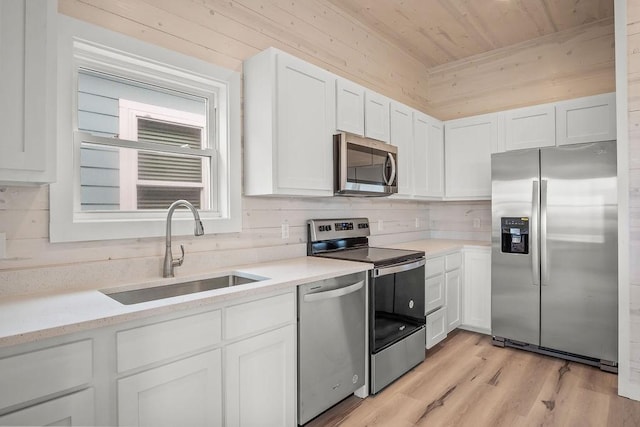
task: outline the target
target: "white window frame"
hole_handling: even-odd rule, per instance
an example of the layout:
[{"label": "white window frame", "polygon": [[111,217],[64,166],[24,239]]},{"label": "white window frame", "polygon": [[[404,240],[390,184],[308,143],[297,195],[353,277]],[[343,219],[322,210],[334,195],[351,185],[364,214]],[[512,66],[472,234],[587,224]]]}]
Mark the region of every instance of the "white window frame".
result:
[{"label": "white window frame", "polygon": [[[206,233],[241,232],[241,216],[240,77],[239,73],[172,51],[62,15],[58,13],[58,50],[57,75],[58,87],[57,157],[58,173],[57,181],[50,186],[50,241],[57,242],[101,240],[165,236],[166,211],[128,211],[100,212],[82,211],[80,204],[80,141],[100,143],[100,138],[77,132],[77,74],[80,67],[106,72],[119,71],[118,75],[151,84],[161,82],[169,87],[209,98],[208,118],[216,132],[211,143],[217,150],[215,173],[212,179],[216,200],[212,202],[215,210],[201,210],[200,214]],[[172,229],[175,236],[193,234],[193,219],[190,212],[179,210],[174,213]]]}]

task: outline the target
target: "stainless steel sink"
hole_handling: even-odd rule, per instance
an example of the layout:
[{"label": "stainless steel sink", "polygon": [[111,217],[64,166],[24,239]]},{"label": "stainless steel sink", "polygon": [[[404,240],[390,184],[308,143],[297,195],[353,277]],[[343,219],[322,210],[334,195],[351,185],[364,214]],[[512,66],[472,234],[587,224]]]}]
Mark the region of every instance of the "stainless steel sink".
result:
[{"label": "stainless steel sink", "polygon": [[108,291],[101,291],[111,298],[125,305],[129,305],[161,299],[218,289],[250,283],[268,279],[264,277],[235,274],[228,275],[174,284],[112,293]]}]

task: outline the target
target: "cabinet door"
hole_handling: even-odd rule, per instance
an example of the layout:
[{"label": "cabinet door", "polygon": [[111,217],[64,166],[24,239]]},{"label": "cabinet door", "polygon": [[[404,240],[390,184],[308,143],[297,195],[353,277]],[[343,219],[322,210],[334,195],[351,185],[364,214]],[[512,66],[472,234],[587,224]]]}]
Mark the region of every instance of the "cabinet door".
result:
[{"label": "cabinet door", "polygon": [[390,102],[388,98],[374,92],[366,91],[365,94],[365,135],[366,137],[382,141],[388,143],[390,142]]},{"label": "cabinet door", "polygon": [[445,304],[445,278],[443,274],[432,277],[425,280],[425,313],[428,313],[440,307]]},{"label": "cabinet door", "polygon": [[56,2],[35,0],[0,1],[0,56],[2,57],[0,87],[0,124],[2,128],[2,143],[0,143],[0,182],[20,184],[25,183],[46,183],[55,181],[55,121],[56,95],[55,67],[57,42],[55,27],[57,9]]},{"label": "cabinet door", "polygon": [[505,115],[506,150],[512,150],[543,147],[554,146],[556,134],[555,129],[555,105],[546,105],[537,106],[507,111]]},{"label": "cabinet door", "polygon": [[426,196],[440,198],[444,196],[444,126],[442,122],[437,120],[432,119],[429,124],[429,132],[427,150],[427,189]]},{"label": "cabinet door", "polygon": [[336,81],[336,128],[341,131],[353,133],[362,136],[364,135],[364,125],[365,121],[364,116],[364,88],[347,80],[338,78]]},{"label": "cabinet door", "polygon": [[425,115],[417,112],[413,112],[413,176],[414,196],[429,196],[429,154],[428,150],[429,146],[429,134],[430,127],[429,118]]},{"label": "cabinet door", "polygon": [[92,388],[55,399],[20,410],[0,417],[0,425],[7,426],[47,426],[52,425],[63,426],[86,426],[95,425],[95,421],[94,410],[95,406],[94,399],[94,390]]},{"label": "cabinet door", "polygon": [[296,424],[295,409],[296,396],[295,333],[295,325],[290,325],[285,327],[229,345],[225,350],[225,403],[226,425],[242,427],[251,426],[292,426]]},{"label": "cabinet door", "polygon": [[446,300],[447,314],[447,333],[458,327],[461,323],[461,279],[460,270],[454,270],[446,273],[445,276]]},{"label": "cabinet door", "polygon": [[427,316],[426,321],[426,347],[428,350],[447,337],[447,307],[443,307]]},{"label": "cabinet door", "polygon": [[221,350],[217,349],[205,353],[184,359],[128,377],[118,380],[117,385],[118,423],[123,426],[211,426],[222,426],[221,361]]},{"label": "cabinet door", "polygon": [[467,250],[464,255],[464,325],[480,332],[491,333],[491,262],[489,249],[485,251]]},{"label": "cabinet door", "polygon": [[446,122],[445,127],[445,194],[447,198],[462,199],[490,199],[491,193],[491,153],[498,150],[497,117],[494,113],[489,115],[478,116]]},{"label": "cabinet door", "polygon": [[332,136],[335,129],[335,78],[329,73],[312,65],[280,53],[277,57],[277,132],[278,136],[276,145],[278,186],[282,193],[293,194],[289,189],[307,190],[318,195],[333,195],[333,147]]},{"label": "cabinet door", "polygon": [[557,145],[561,145],[612,140],[617,139],[616,128],[616,99],[615,92],[599,95],[575,99],[558,103],[556,107],[557,125]]},{"label": "cabinet door", "polygon": [[391,103],[390,130],[390,142],[398,148],[397,164],[398,188],[398,195],[410,196],[413,192],[413,129],[413,125],[412,112],[410,108],[396,102]]}]

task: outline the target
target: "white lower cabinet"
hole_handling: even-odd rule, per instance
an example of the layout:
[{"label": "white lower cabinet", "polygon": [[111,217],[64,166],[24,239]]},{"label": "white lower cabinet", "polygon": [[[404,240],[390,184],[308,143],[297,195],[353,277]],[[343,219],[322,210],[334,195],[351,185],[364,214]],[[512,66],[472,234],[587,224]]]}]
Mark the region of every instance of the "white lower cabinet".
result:
[{"label": "white lower cabinet", "polygon": [[476,249],[465,249],[464,258],[464,311],[463,328],[487,334],[491,334],[491,255],[490,248],[480,248]]},{"label": "white lower cabinet", "polygon": [[175,362],[118,380],[117,386],[118,396],[118,425],[123,426],[138,426],[169,427],[181,425],[188,426],[222,426],[221,405],[222,400],[221,363],[221,349],[211,351]]},{"label": "white lower cabinet", "polygon": [[94,407],[94,390],[90,388],[75,393],[47,401],[0,417],[0,425],[5,426],[88,426],[95,424]]},{"label": "white lower cabinet", "polygon": [[292,426],[296,424],[295,409],[296,396],[295,345],[295,325],[291,325],[231,344],[225,350],[225,403],[226,425],[247,427]]},{"label": "white lower cabinet", "polygon": [[461,317],[462,313],[461,300],[461,292],[462,286],[460,269],[454,269],[456,270],[449,271],[445,273],[446,304],[447,310],[447,332],[450,332],[461,325]]},{"label": "white lower cabinet", "polygon": [[426,348],[429,349],[436,345],[447,337],[447,307],[443,307],[428,315],[426,319]]}]

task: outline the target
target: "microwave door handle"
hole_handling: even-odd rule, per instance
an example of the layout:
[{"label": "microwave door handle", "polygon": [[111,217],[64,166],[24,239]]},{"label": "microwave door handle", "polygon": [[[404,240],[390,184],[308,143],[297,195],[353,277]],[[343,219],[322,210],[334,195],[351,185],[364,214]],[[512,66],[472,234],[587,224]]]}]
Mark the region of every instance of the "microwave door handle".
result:
[{"label": "microwave door handle", "polygon": [[386,175],[383,176],[385,183],[389,186],[391,186],[395,178],[396,174],[396,164],[395,159],[392,153],[387,153],[388,160],[390,161],[391,165],[391,172],[389,178],[387,179]]}]

